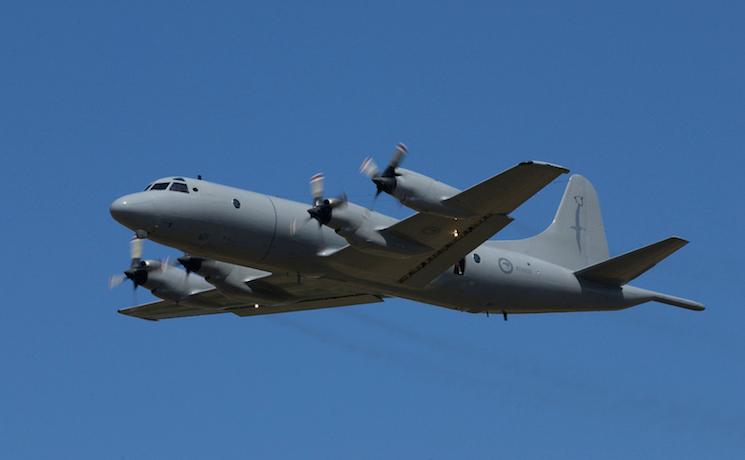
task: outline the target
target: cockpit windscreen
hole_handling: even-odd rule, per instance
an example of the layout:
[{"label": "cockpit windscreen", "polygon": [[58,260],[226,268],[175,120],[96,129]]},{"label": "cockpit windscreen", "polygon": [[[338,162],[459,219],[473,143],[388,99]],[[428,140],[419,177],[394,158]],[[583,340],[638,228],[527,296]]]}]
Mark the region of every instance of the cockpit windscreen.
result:
[{"label": "cockpit windscreen", "polygon": [[172,191],[176,191],[186,193],[190,193],[186,184],[181,182],[173,182],[169,190]]}]

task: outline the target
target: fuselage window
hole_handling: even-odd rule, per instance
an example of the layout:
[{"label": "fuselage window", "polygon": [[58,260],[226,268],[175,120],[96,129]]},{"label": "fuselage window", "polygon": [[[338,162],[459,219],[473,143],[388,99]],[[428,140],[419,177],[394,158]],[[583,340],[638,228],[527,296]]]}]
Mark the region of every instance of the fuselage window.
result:
[{"label": "fuselage window", "polygon": [[163,183],[157,183],[153,185],[150,189],[151,191],[154,190],[166,190],[168,187],[169,183],[167,182]]},{"label": "fuselage window", "polygon": [[454,274],[460,276],[464,275],[466,262],[465,258],[463,258],[456,264],[455,265],[453,271]]},{"label": "fuselage window", "polygon": [[232,204],[233,202],[233,206],[237,209],[240,208],[241,204],[240,204],[239,200],[235,199],[233,199]]},{"label": "fuselage window", "polygon": [[475,263],[480,263],[481,261],[481,259],[479,255],[475,253],[474,252],[473,257]]},{"label": "fuselage window", "polygon": [[171,185],[170,190],[172,191],[176,191],[185,193],[189,193],[187,185],[185,183],[175,182]]}]

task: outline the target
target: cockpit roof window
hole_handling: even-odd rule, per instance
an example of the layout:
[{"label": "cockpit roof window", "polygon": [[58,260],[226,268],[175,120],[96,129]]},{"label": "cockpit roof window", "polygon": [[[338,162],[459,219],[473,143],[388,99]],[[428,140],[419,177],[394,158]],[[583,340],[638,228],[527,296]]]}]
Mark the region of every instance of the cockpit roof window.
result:
[{"label": "cockpit roof window", "polygon": [[172,180],[179,181],[183,181],[181,182],[185,181],[185,179],[181,177],[176,177]]},{"label": "cockpit roof window", "polygon": [[185,193],[189,193],[188,188],[186,184],[181,182],[173,182],[169,190],[172,191],[176,191]]},{"label": "cockpit roof window", "polygon": [[169,183],[167,182],[163,182],[161,183],[157,183],[153,185],[150,189],[151,191],[154,190],[166,190],[168,187]]}]

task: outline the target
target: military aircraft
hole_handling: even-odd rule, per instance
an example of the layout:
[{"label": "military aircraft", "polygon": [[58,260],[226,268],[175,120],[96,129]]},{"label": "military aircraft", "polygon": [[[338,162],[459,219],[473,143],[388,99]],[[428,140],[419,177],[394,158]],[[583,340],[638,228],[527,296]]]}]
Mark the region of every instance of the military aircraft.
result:
[{"label": "military aircraft", "polygon": [[[143,286],[162,300],[119,310],[123,314],[149,320],[227,313],[247,316],[374,303],[394,296],[470,313],[507,314],[619,310],[653,301],[693,310],[705,309],[697,302],[632,286],[628,283],[688,243],[677,236],[610,258],[597,195],[591,183],[580,175],[571,176],[553,221],[544,232],[524,240],[496,241],[489,239],[513,220],[509,214],[568,169],[539,161],[524,162],[463,191],[400,166],[407,149],[400,143],[383,172],[369,157],[360,169],[376,186],[376,195],[386,193],[417,212],[401,221],[350,202],[345,196],[325,198],[323,174],[311,177],[311,205],[192,178],[170,177],[155,180],[143,191],[118,198],[109,207],[113,218],[136,233],[131,246],[131,265],[121,276],[112,278],[112,286],[129,279],[137,286]],[[142,239],[148,239],[183,251],[178,267],[166,261],[142,258]]]}]

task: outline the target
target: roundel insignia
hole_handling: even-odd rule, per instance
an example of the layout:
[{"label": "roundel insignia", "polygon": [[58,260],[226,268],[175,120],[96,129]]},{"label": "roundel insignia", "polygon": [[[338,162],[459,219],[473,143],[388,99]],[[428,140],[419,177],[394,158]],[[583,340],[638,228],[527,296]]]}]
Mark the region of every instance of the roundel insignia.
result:
[{"label": "roundel insignia", "polygon": [[499,268],[506,274],[511,274],[514,268],[513,265],[511,261],[505,258],[499,258],[498,262]]}]

